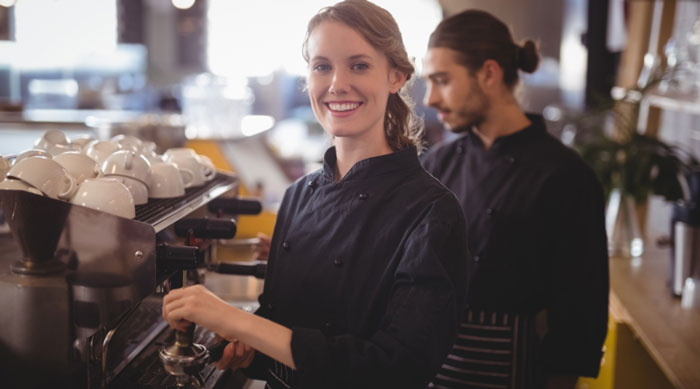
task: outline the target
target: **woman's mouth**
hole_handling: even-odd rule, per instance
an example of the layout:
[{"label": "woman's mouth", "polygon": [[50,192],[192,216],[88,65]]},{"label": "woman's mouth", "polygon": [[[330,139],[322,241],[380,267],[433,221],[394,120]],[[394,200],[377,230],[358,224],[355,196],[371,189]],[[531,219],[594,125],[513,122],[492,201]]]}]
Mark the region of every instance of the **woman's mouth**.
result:
[{"label": "woman's mouth", "polygon": [[328,107],[328,108],[332,115],[338,117],[343,117],[348,116],[355,112],[362,104],[361,102],[328,102],[324,104]]}]

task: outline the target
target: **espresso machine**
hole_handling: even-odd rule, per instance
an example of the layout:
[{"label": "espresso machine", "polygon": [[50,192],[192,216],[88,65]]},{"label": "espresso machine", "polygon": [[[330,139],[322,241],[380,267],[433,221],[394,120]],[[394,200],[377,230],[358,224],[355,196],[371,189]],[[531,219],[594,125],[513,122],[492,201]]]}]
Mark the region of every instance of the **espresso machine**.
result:
[{"label": "espresso machine", "polygon": [[162,296],[168,289],[199,281],[205,271],[264,277],[265,265],[261,263],[234,265],[212,263],[210,247],[214,239],[232,238],[237,230],[232,214],[254,214],[260,211],[260,203],[236,198],[238,181],[235,176],[218,171],[214,179],[202,186],[187,189],[185,196],[172,199],[150,199],[148,203],[136,207],[136,218],[127,219],[92,209],[18,190],[0,190],[0,203],[13,237],[0,236],[1,261],[0,286],[0,379],[3,387],[24,388],[62,387],[79,388],[154,388],[187,386],[213,388],[229,373],[214,368],[211,354],[221,352],[222,344],[213,333],[192,326],[185,334],[171,330],[161,316]]}]

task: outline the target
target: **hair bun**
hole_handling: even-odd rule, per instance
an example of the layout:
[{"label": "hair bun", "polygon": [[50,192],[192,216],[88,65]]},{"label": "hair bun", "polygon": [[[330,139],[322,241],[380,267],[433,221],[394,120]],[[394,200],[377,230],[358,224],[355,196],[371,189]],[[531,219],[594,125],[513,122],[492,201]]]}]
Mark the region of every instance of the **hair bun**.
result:
[{"label": "hair bun", "polygon": [[517,54],[518,61],[517,65],[519,69],[523,70],[525,72],[530,73],[534,72],[537,67],[539,63],[539,56],[536,45],[532,40],[526,40],[522,47],[518,47],[518,56]]}]

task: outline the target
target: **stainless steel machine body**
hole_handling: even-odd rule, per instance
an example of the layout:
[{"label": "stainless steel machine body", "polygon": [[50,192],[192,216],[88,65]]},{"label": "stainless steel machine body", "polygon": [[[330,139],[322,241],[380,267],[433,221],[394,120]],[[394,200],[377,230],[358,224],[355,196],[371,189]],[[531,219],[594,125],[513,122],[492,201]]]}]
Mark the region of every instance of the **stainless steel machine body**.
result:
[{"label": "stainless steel machine body", "polygon": [[[167,325],[160,316],[160,298],[154,294],[157,287],[156,245],[161,236],[167,236],[169,226],[223,194],[237,189],[236,177],[220,173],[204,187],[188,189],[184,197],[165,200],[151,200],[147,205],[137,206],[135,220],[122,218],[91,209],[21,191],[0,191],[0,202],[14,239],[1,238],[0,307],[0,374],[0,380],[9,387],[112,387],[129,386],[128,381],[116,379],[126,366],[143,356],[143,352],[159,339],[159,347],[173,336],[163,332]],[[213,335],[200,333],[197,341],[213,341]]]}]

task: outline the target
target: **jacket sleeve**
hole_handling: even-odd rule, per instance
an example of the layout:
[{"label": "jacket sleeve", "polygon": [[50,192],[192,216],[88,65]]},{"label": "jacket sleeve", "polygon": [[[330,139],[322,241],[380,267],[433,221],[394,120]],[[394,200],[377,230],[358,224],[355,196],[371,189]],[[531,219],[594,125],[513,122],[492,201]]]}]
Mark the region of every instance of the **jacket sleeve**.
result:
[{"label": "jacket sleeve", "polygon": [[293,357],[298,373],[301,388],[326,388],[330,387],[347,388],[424,388],[443,362],[454,340],[462,306],[466,280],[464,234],[464,225],[458,203],[454,203],[448,202],[448,207],[435,207],[413,230],[396,253],[400,258],[383,317],[378,318],[379,328],[368,337],[360,337],[354,334],[342,334],[338,336],[325,336],[321,330],[294,327],[291,343]]},{"label": "jacket sleeve", "polygon": [[[293,185],[286,190],[279,208],[277,215],[271,243],[263,292],[258,297],[259,308],[255,311],[256,315],[266,318],[270,318],[265,297],[265,291],[270,284],[271,270],[276,261],[279,243],[277,237],[284,235],[279,231],[284,228],[290,209],[295,194],[293,190]],[[267,356],[255,350],[254,359],[248,367],[241,369],[248,378],[262,380],[267,380],[269,376],[268,368],[273,364],[273,360]]]},{"label": "jacket sleeve", "polygon": [[604,216],[604,198],[601,187],[591,172],[586,170],[581,174],[557,174],[549,179],[542,197],[543,209],[544,236],[552,247],[546,263],[548,298],[546,307],[548,328],[543,342],[545,367],[548,375],[597,376],[599,370],[603,344],[607,331],[609,284],[608,258]]}]

